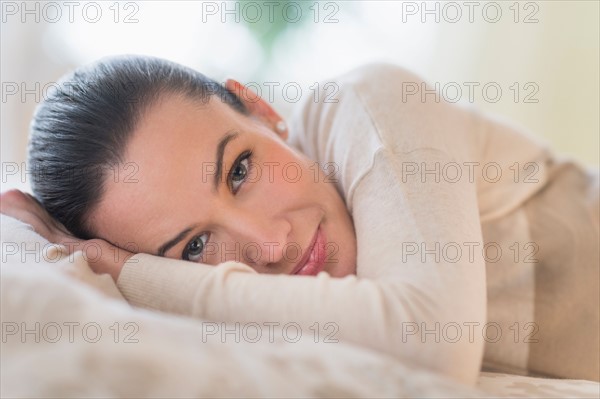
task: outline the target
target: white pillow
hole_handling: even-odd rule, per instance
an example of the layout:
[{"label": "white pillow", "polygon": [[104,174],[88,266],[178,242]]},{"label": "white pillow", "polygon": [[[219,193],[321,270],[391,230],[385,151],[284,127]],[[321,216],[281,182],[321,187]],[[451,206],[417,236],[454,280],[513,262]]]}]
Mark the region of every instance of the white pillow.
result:
[{"label": "white pillow", "polygon": [[99,275],[93,272],[80,249],[69,255],[66,247],[51,243],[33,230],[32,226],[10,216],[0,214],[2,260],[2,267],[13,267],[26,268],[31,265],[43,265],[55,271],[69,276],[75,279],[77,283],[82,283],[99,291],[109,297],[126,302],[116,286],[110,275],[106,274]]}]

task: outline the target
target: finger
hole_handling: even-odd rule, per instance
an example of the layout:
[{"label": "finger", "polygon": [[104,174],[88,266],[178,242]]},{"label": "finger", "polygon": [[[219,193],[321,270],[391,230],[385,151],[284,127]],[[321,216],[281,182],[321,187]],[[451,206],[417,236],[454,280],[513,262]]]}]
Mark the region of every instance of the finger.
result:
[{"label": "finger", "polygon": [[50,229],[54,228],[58,230],[69,237],[74,237],[63,224],[58,221],[53,217],[49,213],[38,199],[32,195],[28,193],[23,193],[28,196],[39,212],[39,216],[48,224]]}]

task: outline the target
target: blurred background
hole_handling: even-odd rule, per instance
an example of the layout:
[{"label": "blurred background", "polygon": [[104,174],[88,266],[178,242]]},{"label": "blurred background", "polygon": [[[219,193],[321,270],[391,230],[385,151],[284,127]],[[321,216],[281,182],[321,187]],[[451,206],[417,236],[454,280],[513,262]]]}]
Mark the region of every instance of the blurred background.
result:
[{"label": "blurred background", "polygon": [[316,82],[327,79],[367,62],[384,61],[396,63],[414,71],[439,89],[444,96],[456,102],[469,103],[510,120],[550,143],[557,152],[596,167],[599,163],[599,1],[474,1],[470,2],[420,1],[260,1],[195,1],[2,2],[1,49],[1,74],[2,88],[1,123],[2,191],[14,187],[28,190],[28,178],[24,175],[29,121],[35,108],[50,87],[60,76],[78,66],[108,55],[127,53],[156,55],[190,66],[221,82],[230,76],[248,85],[269,101],[285,116],[289,116],[300,97],[316,94]]}]

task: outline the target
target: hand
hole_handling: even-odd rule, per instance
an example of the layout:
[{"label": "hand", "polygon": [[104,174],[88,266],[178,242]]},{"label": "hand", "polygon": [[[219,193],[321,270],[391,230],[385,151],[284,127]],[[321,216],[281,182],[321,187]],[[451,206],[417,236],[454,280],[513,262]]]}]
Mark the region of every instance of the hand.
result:
[{"label": "hand", "polygon": [[0,213],[10,216],[32,226],[35,231],[50,242],[60,244],[67,241],[71,243],[75,241],[84,241],[75,237],[60,223],[50,216],[40,203],[32,195],[16,190],[11,190],[0,194]]},{"label": "hand", "polygon": [[84,240],[78,238],[73,235],[60,223],[54,219],[32,195],[16,190],[11,190],[0,194],[0,213],[10,216],[32,226],[35,231],[52,243],[59,244],[65,246],[70,254],[76,251],[81,250],[91,269],[98,274],[109,273],[115,282],[116,282],[124,264],[134,253],[119,248],[102,239]]}]

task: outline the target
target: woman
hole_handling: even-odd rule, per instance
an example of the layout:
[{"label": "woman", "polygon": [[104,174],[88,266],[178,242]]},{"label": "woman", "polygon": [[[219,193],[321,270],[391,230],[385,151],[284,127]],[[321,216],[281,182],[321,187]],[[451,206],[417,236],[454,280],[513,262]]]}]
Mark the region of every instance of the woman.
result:
[{"label": "woman", "polygon": [[[212,320],[266,323],[297,323],[305,333],[333,325],[335,337],[382,351],[472,385],[482,365],[500,370],[598,380],[598,196],[590,176],[578,165],[557,159],[546,147],[511,127],[431,96],[411,96],[408,88],[425,87],[419,78],[391,65],[374,65],[358,69],[336,79],[337,95],[333,100],[322,91],[318,101],[306,100],[289,126],[268,104],[233,79],[222,86],[187,68],[156,58],[119,56],[77,70],[37,110],[31,128],[29,164],[35,170],[32,187],[43,208],[31,197],[18,192],[3,193],[2,212],[24,220],[51,241],[64,244],[68,251],[93,250],[88,262],[97,273],[110,273],[127,300],[135,305]],[[572,326],[583,321],[590,323],[575,333]]]}]

